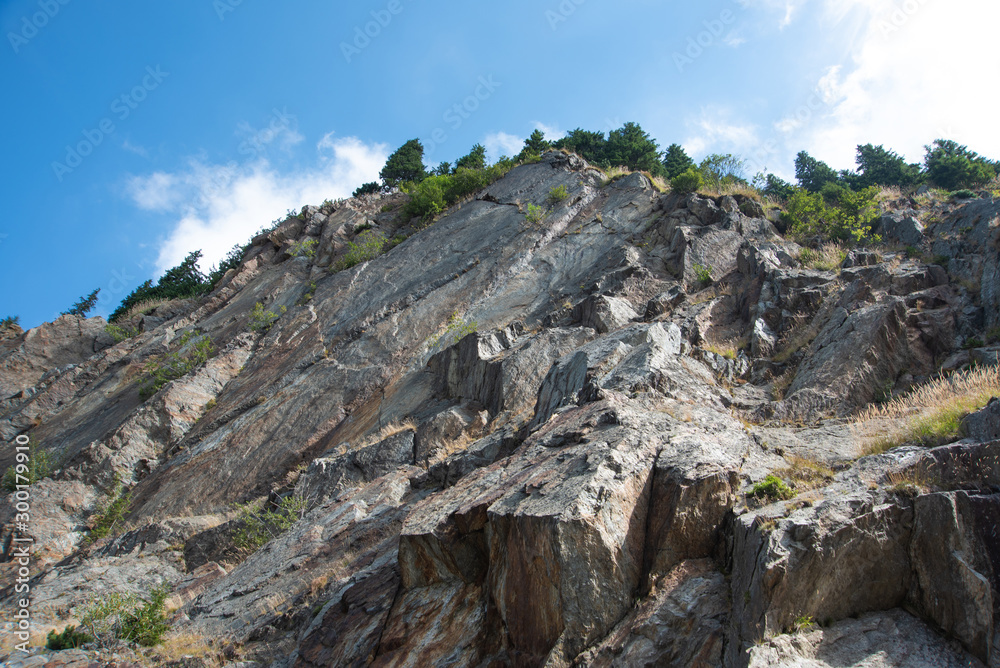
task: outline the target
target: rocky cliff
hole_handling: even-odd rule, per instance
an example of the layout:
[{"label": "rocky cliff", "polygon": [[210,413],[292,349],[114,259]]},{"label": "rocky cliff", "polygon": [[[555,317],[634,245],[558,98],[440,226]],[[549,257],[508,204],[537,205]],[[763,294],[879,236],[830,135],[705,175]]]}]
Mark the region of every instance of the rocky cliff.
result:
[{"label": "rocky cliff", "polygon": [[[425,226],[399,216],[406,195],[371,196],[312,207],[256,238],[240,264],[204,299],[166,303],[132,321],[138,335],[116,342],[101,319],[66,317],[0,342],[0,436],[7,444],[26,434],[57,470],[30,487],[31,525],[19,528],[14,494],[0,504],[0,607],[16,610],[14,537],[31,536],[31,616],[37,636],[76,622],[84,607],[114,591],[144,593],[159,583],[171,586],[171,638],[203,638],[202,660],[301,668],[324,666],[1000,666],[1000,401],[972,415],[959,436],[885,450],[869,448],[857,412],[949,371],[998,363],[986,332],[1000,324],[1000,202],[888,202],[879,226],[884,242],[822,269],[805,268],[800,247],[779,233],[774,215],[753,198],[662,194],[639,172],[609,182],[581,159],[554,152],[515,170]],[[253,552],[234,543],[242,503],[279,505],[297,499],[293,524]],[[189,357],[195,341],[210,341],[212,354],[143,401],[138,388],[151,366]],[[96,542],[86,532],[121,484],[129,493],[124,523]],[[397,244],[380,256],[344,270],[331,270],[371,229]],[[0,454],[0,471],[15,463],[12,444]],[[525,216],[528,204],[548,211],[539,223]],[[128,660],[164,663],[155,649]],[[8,665],[29,665],[14,651]]]}]

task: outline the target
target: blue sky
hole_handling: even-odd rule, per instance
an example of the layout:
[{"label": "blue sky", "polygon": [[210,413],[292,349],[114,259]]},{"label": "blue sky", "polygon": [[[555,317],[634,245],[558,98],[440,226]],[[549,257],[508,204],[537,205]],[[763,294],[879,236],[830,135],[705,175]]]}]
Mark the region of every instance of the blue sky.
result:
[{"label": "blue sky", "polygon": [[851,168],[858,143],[884,144],[916,162],[933,138],[950,137],[996,159],[1000,154],[992,81],[1000,59],[993,45],[1000,3],[973,0],[713,0],[701,3],[579,0],[483,2],[385,0],[339,3],[299,0],[279,4],[253,0],[179,0],[135,3],[104,0],[0,0],[0,72],[4,86],[2,204],[5,210],[0,227],[0,316],[19,315],[27,327],[53,318],[94,288],[102,288],[97,314],[106,316],[138,284],[177,263],[189,250],[204,249],[206,270],[230,248],[293,207],[348,195],[360,183],[375,179],[388,153],[414,136],[425,141],[428,164],[460,157],[476,142],[485,143],[493,157],[512,152],[538,126],[552,137],[575,127],[605,131],[637,121],[664,146],[678,141],[696,158],[715,152],[734,152],[748,158],[753,172],[765,167],[790,179],[795,152],[805,149],[837,168]]}]

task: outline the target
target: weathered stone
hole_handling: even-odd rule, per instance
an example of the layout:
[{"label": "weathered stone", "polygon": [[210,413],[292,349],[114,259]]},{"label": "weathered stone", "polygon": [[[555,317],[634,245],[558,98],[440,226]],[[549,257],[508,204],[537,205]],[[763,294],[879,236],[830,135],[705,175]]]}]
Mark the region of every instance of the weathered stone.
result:
[{"label": "weathered stone", "polygon": [[994,398],[982,409],[969,415],[962,420],[961,426],[963,433],[967,436],[983,442],[1000,439],[1000,399]]},{"label": "weathered stone", "polygon": [[324,457],[313,460],[296,483],[295,494],[310,505],[319,505],[339,496],[346,490],[361,486],[379,477],[393,472],[402,467],[416,463],[415,433],[411,430],[404,430],[377,443],[337,457]]},{"label": "weathered stone", "polygon": [[886,241],[895,241],[910,246],[918,246],[924,241],[924,225],[910,212],[902,211],[883,214],[872,230],[874,234],[880,234]]},{"label": "weathered stone", "polygon": [[963,492],[922,496],[916,499],[913,538],[910,551],[915,576],[908,600],[946,633],[958,639],[974,655],[985,663],[991,660],[994,629],[994,598],[991,582],[991,565],[975,535],[969,496]]},{"label": "weathered stone", "polygon": [[639,316],[628,302],[623,299],[601,295],[596,295],[585,300],[575,307],[573,317],[585,327],[591,328],[602,334],[616,330],[639,318]]},{"label": "weathered stone", "polygon": [[769,638],[749,651],[749,668],[896,668],[903,666],[910,668],[967,668],[978,663],[974,658],[945,644],[935,632],[920,620],[901,610],[865,614],[856,619],[846,619],[823,629],[815,628],[798,633]]}]

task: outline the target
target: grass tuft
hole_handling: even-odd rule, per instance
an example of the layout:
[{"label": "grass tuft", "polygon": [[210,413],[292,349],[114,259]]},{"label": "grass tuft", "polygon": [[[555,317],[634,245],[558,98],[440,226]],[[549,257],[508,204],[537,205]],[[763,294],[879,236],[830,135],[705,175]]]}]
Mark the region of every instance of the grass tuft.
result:
[{"label": "grass tuft", "polygon": [[981,367],[934,380],[909,393],[880,405],[870,407],[856,417],[854,427],[861,440],[861,451],[863,455],[881,454],[901,445],[912,443],[934,446],[953,441],[961,435],[961,421],[965,416],[982,408],[994,397],[1000,396],[1000,367]]}]

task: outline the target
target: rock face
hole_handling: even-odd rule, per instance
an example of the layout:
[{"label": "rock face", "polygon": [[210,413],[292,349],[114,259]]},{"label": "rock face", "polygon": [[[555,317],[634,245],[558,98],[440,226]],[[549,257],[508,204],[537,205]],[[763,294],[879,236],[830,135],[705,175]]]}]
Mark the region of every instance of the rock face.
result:
[{"label": "rock face", "polygon": [[[48,477],[30,486],[32,523],[22,528],[15,493],[0,504],[0,608],[16,608],[14,537],[34,540],[30,574],[36,630],[62,629],[99,596],[169,584],[172,634],[212,640],[220,652],[277,668],[333,666],[1000,666],[1000,538],[1000,447],[996,401],[963,420],[963,440],[933,448],[910,446],[859,459],[856,435],[844,416],[933,376],[939,369],[991,363],[991,348],[956,350],[1000,322],[993,229],[1000,203],[970,202],[933,227],[921,227],[921,211],[890,212],[880,223],[886,236],[951,259],[929,264],[881,249],[856,250],[835,270],[801,267],[798,246],[780,235],[751,198],[662,195],[639,173],[610,182],[578,157],[554,152],[516,169],[427,225],[399,219],[407,196],[397,192],[311,207],[256,238],[242,260],[203,299],[165,304],[134,322],[137,336],[114,344],[103,321],[67,318],[0,340],[0,437],[24,435],[53,461]],[[137,387],[150,367],[184,353],[192,335],[211,338],[214,353],[143,400]],[[339,272],[336,263],[366,228],[403,241],[379,257]],[[86,535],[111,506],[124,510],[109,537],[90,542]],[[256,545],[247,542],[251,502],[267,511]],[[768,498],[756,484],[782,476],[792,491]],[[249,326],[257,303],[277,317],[270,329]],[[294,257],[293,244],[315,240],[315,257]],[[525,218],[528,203],[550,210],[540,225]],[[12,447],[2,449],[0,468],[15,464]],[[554,206],[549,193],[561,186],[570,196]],[[128,495],[113,506],[117,482]]]}]

